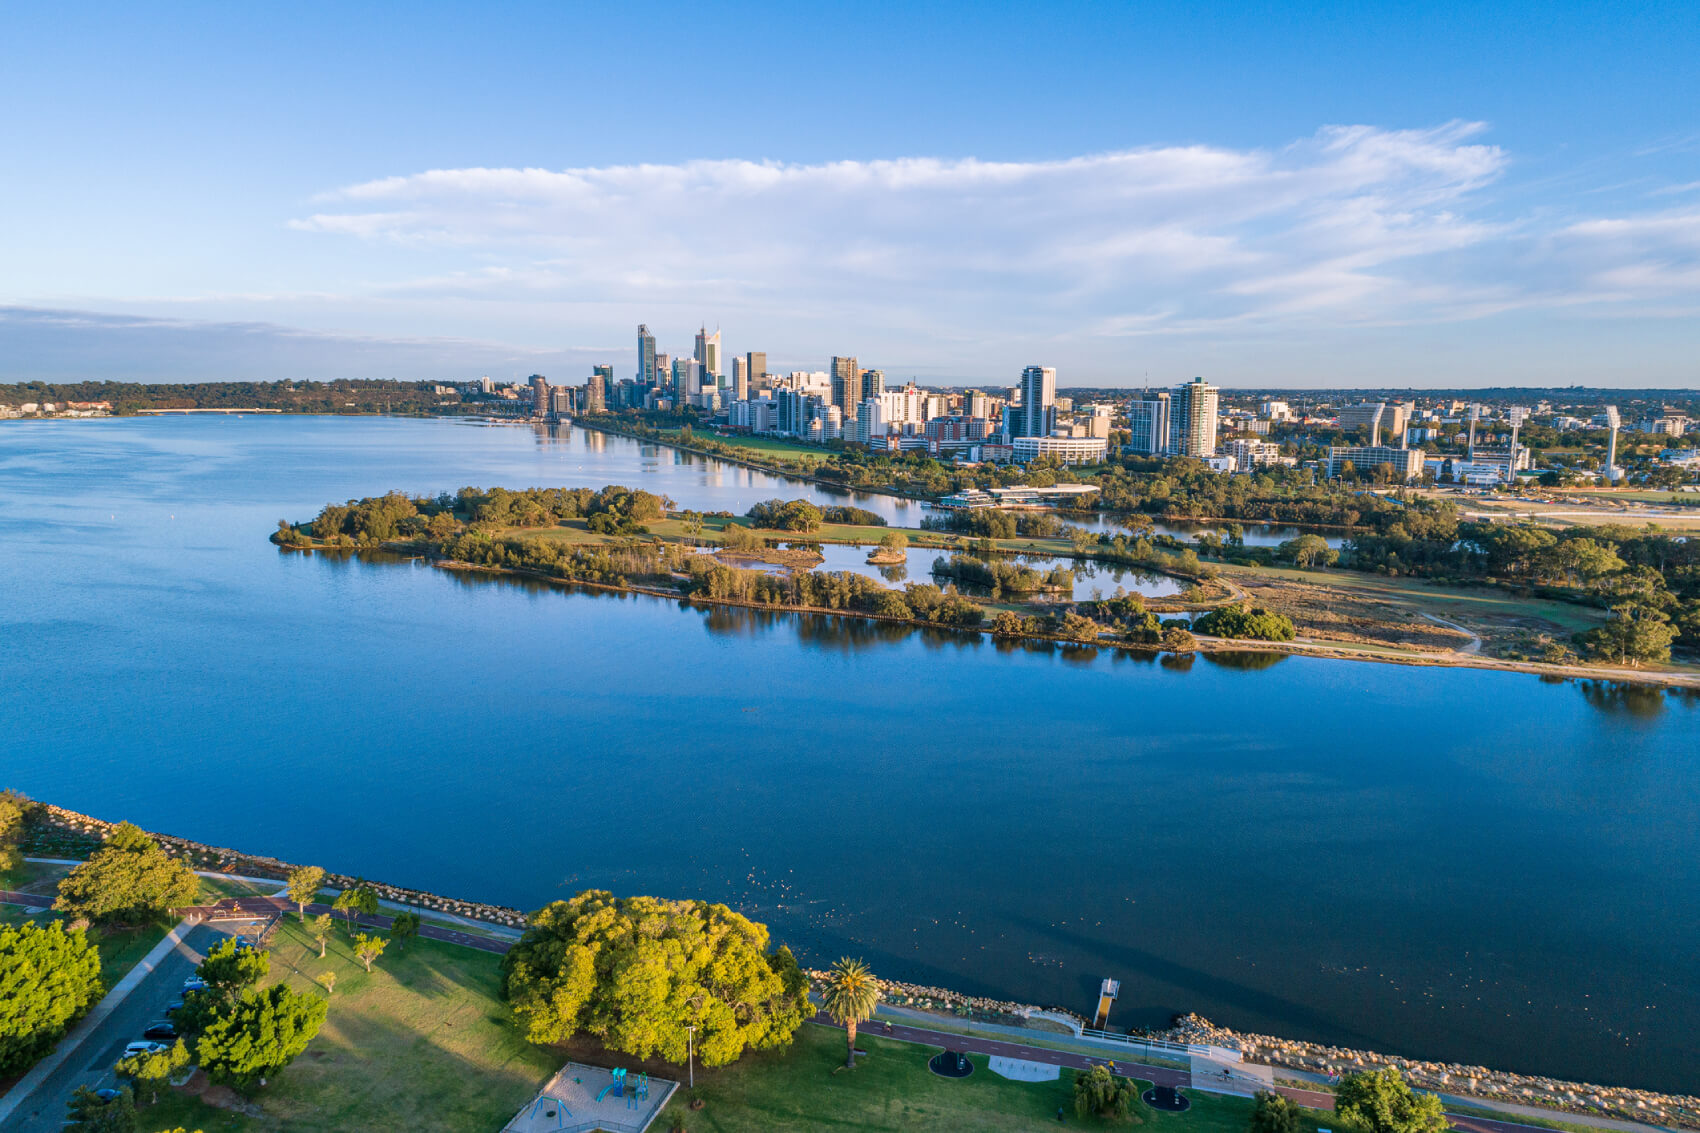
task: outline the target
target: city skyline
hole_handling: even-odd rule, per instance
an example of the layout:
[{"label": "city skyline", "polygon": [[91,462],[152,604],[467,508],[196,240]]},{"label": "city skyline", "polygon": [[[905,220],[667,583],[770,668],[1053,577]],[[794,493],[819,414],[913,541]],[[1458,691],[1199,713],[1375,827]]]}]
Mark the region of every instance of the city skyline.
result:
[{"label": "city skyline", "polygon": [[[771,20],[754,8],[717,14],[661,4],[614,13],[521,4],[488,24],[433,5],[402,35],[374,9],[342,12],[313,28],[254,11],[159,19],[96,4],[97,20],[15,10],[2,18],[16,57],[0,88],[33,113],[6,126],[14,174],[0,189],[9,256],[0,269],[0,378],[238,379],[578,374],[616,354],[629,326],[647,321],[676,349],[697,326],[724,326],[733,353],[764,344],[777,368],[812,368],[844,348],[925,383],[975,384],[1042,357],[1066,384],[1139,387],[1202,372],[1224,386],[1691,386],[1700,381],[1700,83],[1692,66],[1700,20],[1689,7],[1573,4],[1415,15],[1327,6],[1288,20],[1244,8],[1206,14],[1155,6],[1132,12],[1081,6],[1040,19],[970,19],[962,8]],[[613,52],[634,25],[658,46],[690,42],[707,59],[769,59],[748,81],[659,70],[642,82],[547,84],[531,79],[564,49]],[[826,73],[786,66],[837,43]],[[856,76],[857,106],[835,106],[838,74]],[[1007,81],[1018,67],[1051,76],[1042,88]]]}]

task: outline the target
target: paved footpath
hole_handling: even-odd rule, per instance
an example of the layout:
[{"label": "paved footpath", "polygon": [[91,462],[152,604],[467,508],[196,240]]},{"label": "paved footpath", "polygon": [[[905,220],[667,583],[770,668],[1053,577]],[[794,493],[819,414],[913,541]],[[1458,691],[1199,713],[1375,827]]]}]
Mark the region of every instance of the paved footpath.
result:
[{"label": "paved footpath", "polygon": [[[1111,1066],[1116,1074],[1147,1080],[1158,1086],[1193,1087],[1191,1072],[1135,1062],[1029,1046],[1020,1043],[940,1031],[894,1023],[888,1027],[882,1020],[858,1028],[860,1033],[976,1054],[994,1055],[1082,1070],[1098,1065]],[[177,912],[187,920],[198,922],[247,918],[266,918],[296,911],[296,905],[283,897],[226,898],[212,905],[188,907]],[[418,934],[423,938],[456,944],[496,954],[506,954],[514,942],[427,924],[422,924]],[[1534,1128],[1552,1133],[1544,1127],[1471,1115],[1447,1114],[1453,1128],[1469,1133],[1523,1133]],[[1334,1109],[1333,1094],[1278,1085],[1277,1092],[1307,1107],[1324,1111]],[[362,914],[353,918],[356,926],[387,931],[393,923],[393,916]],[[0,903],[42,906],[42,896],[0,890]],[[326,903],[309,904],[309,914],[331,913],[341,925],[347,919]],[[1555,1113],[1554,1117],[1591,1125],[1586,1116]],[[838,1027],[822,1013],[812,1021],[825,1026]]]}]

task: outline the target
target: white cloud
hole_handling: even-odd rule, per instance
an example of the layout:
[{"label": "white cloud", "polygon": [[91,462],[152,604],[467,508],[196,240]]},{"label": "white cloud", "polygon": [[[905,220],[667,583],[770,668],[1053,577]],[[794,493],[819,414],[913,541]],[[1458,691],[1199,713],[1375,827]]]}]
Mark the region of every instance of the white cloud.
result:
[{"label": "white cloud", "polygon": [[1498,238],[1503,227],[1464,215],[1470,196],[1501,175],[1509,160],[1499,148],[1474,140],[1482,125],[1459,122],[1421,131],[1339,126],[1279,149],[1241,151],[1199,145],[1150,148],[1033,163],[921,158],[807,165],[731,160],[568,169],[446,169],[361,183],[322,196],[322,210],[292,222],[295,228],[479,259],[404,285],[411,291],[554,293],[564,300],[713,301],[715,306],[782,316],[790,309],[837,307],[892,321],[919,310],[960,332],[994,325],[1065,331],[1108,319],[1135,327],[1150,312],[1193,323],[1293,317],[1352,323],[1444,316],[1450,294],[1431,279],[1414,287],[1403,267]]}]

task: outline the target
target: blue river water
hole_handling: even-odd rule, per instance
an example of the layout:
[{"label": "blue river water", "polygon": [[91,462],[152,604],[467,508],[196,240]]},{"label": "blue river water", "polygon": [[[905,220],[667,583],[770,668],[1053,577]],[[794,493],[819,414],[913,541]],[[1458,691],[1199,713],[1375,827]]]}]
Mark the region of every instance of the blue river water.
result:
[{"label": "blue river water", "polygon": [[[0,436],[0,783],[73,808],[199,839],[455,895],[532,907],[585,887],[724,900],[766,922],[808,962],[860,954],[887,976],[1085,1011],[1102,976],[1123,981],[1113,1022],[1152,1025],[1191,1009],[1232,1027],[1671,1091],[1700,1089],[1700,702],[1675,693],[1510,674],[1256,656],[1160,662],[1110,651],[1023,647],[847,620],[686,608],[674,602],[459,576],[420,565],[280,552],[265,540],[279,518],[307,519],[325,502],[399,489],[628,483],[708,511],[820,491],[595,433],[435,421],[248,417],[5,423]],[[861,499],[913,524],[917,505]]]}]

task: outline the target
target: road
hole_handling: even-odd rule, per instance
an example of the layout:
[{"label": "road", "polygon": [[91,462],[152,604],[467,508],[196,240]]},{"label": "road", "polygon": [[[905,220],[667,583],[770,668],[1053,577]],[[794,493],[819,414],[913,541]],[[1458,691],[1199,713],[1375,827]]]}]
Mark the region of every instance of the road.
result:
[{"label": "road", "polygon": [[139,1040],[148,1025],[163,1018],[166,1006],[182,991],[183,984],[212,947],[243,925],[231,921],[221,926],[197,925],[68,1056],[27,1096],[3,1126],[5,1133],[60,1133],[71,1094],[78,1085],[97,1088],[116,1084],[112,1069],[128,1042]]}]

